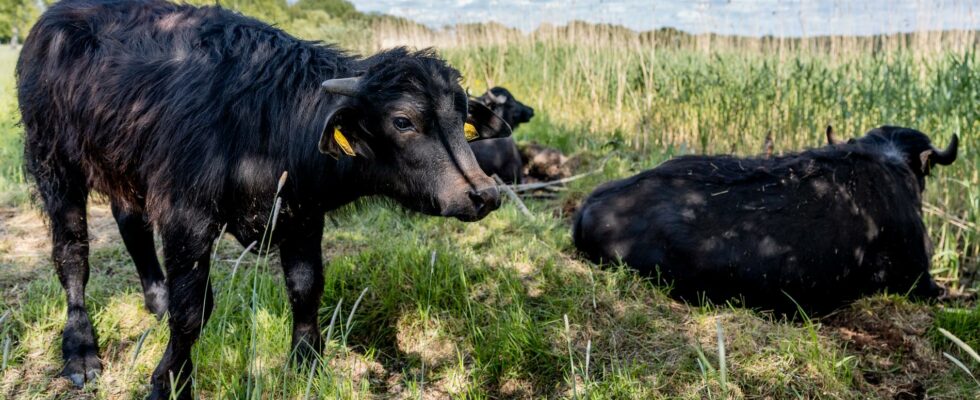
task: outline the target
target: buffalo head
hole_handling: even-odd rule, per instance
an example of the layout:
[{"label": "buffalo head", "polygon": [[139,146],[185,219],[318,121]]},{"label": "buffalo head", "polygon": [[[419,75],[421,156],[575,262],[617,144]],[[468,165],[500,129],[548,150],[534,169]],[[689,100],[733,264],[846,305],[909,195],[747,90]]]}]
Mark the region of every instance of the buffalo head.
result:
[{"label": "buffalo head", "polygon": [[863,146],[874,146],[880,149],[887,155],[901,158],[916,176],[920,186],[920,190],[924,188],[924,178],[929,175],[931,168],[936,165],[949,165],[955,161],[958,151],[958,136],[954,134],[946,148],[942,150],[935,148],[928,137],[922,132],[908,128],[889,126],[882,126],[869,131],[861,138],[853,139],[848,142]]},{"label": "buffalo head", "polygon": [[473,100],[485,106],[501,117],[512,129],[516,129],[519,124],[529,122],[534,115],[534,109],[518,101],[507,89],[500,87],[495,87],[488,90],[482,95]]},{"label": "buffalo head", "polygon": [[469,221],[481,219],[501,204],[495,182],[480,169],[466,140],[509,136],[511,130],[501,118],[478,102],[469,102],[459,83],[461,74],[429,51],[411,52],[400,48],[381,53],[364,61],[357,76],[325,80],[322,85],[331,102],[319,145],[320,151],[336,158],[350,158],[353,166],[360,171],[358,184],[368,192],[384,195],[395,199],[408,208],[432,215],[450,216]]}]

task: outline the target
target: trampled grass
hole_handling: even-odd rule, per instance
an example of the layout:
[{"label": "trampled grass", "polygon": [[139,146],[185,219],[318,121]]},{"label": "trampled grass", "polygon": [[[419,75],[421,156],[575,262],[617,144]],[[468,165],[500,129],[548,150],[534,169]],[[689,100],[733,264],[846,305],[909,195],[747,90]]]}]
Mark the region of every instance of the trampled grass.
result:
[{"label": "trampled grass", "polygon": [[[877,296],[824,321],[788,322],[767,315],[724,306],[697,308],[670,301],[659,289],[622,267],[593,265],[576,257],[569,235],[568,210],[599,183],[650,168],[675,154],[728,152],[760,154],[765,133],[773,132],[778,153],[823,144],[823,128],[830,122],[842,137],[856,136],[877,125],[893,124],[917,127],[943,145],[955,131],[961,137],[961,157],[953,167],[938,169],[928,184],[926,218],[935,246],[933,274],[956,291],[976,290],[980,198],[976,147],[980,142],[980,73],[975,50],[924,53],[892,51],[877,54],[739,51],[739,47],[663,49],[636,45],[610,46],[559,40],[517,40],[510,44],[460,43],[441,52],[463,72],[473,95],[492,85],[503,85],[538,112],[534,120],[516,132],[517,140],[535,140],[579,156],[582,172],[602,167],[599,173],[572,183],[558,200],[529,200],[530,219],[508,204],[484,220],[472,224],[411,214],[384,200],[364,200],[330,214],[325,234],[326,284],[319,319],[333,339],[314,370],[288,368],[289,309],[275,253],[266,262],[248,253],[235,268],[243,247],[227,238],[220,239],[212,275],[218,305],[195,349],[195,391],[205,398],[303,398],[310,392],[325,398],[846,398],[887,397],[924,390],[930,397],[957,399],[977,396],[975,382],[940,354],[957,350],[934,332],[942,326],[977,348],[978,310],[967,302],[933,305],[912,303],[900,297]],[[28,203],[28,190],[20,169],[21,135],[17,122],[12,72],[16,51],[2,50],[0,54],[0,302],[1,398],[128,398],[141,395],[167,340],[166,325],[144,311],[135,273],[104,204],[91,205],[92,275],[87,294],[106,368],[100,380],[78,393],[56,375],[60,368],[60,331],[64,321],[64,297],[49,260],[45,227]],[[721,374],[720,348],[725,350],[725,374]],[[364,297],[352,313],[352,305],[366,288]]]}]

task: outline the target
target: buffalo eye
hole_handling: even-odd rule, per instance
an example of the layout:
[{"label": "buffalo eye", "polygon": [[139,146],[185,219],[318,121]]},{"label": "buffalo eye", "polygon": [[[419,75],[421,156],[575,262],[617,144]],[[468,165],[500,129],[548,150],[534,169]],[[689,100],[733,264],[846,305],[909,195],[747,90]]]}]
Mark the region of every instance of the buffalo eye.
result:
[{"label": "buffalo eye", "polygon": [[403,117],[395,117],[392,121],[394,127],[399,131],[405,131],[414,130],[414,126],[412,122],[407,118]]}]

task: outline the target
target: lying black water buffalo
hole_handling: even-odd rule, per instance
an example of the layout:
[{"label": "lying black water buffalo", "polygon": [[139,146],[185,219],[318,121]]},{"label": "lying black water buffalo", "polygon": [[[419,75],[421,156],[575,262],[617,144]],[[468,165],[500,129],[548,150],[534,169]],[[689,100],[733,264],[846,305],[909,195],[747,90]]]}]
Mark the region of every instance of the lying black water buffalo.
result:
[{"label": "lying black water buffalo", "polygon": [[[152,377],[151,399],[168,398],[173,388],[180,398],[190,398],[191,348],[213,307],[213,297],[208,278],[211,245],[223,224],[243,244],[260,240],[273,207],[279,177],[288,170],[272,242],[278,245],[294,319],[292,344],[303,357],[319,352],[322,345],[317,317],[323,282],[321,239],[325,212],[365,195],[385,195],[416,211],[470,221],[480,219],[500,205],[496,184],[480,170],[464,137],[508,136],[507,124],[484,106],[468,102],[457,71],[429,51],[390,50],[360,59],[328,46],[300,40],[261,22],[218,7],[195,7],[159,1],[79,1],[58,2],[42,15],[26,40],[16,68],[18,95],[25,130],[25,161],[50,219],[54,265],[67,295],[68,315],[61,346],[65,363],[62,374],[79,386],[101,372],[95,333],[85,306],[85,287],[89,273],[86,204],[89,192],[101,192],[111,201],[113,213],[144,287],[147,308],[158,315],[169,310],[170,342]],[[154,252],[153,229],[162,236],[166,280]]]},{"label": "lying black water buffalo", "polygon": [[826,312],[862,296],[884,290],[934,298],[942,292],[929,275],[931,246],[921,216],[921,197],[925,177],[934,165],[949,165],[957,158],[957,137],[942,151],[935,149],[923,133],[907,128],[882,126],[851,142],[769,159],[720,156],[688,156],[676,158],[631,178],[604,184],[586,199],[575,219],[573,233],[575,245],[593,261],[621,261],[647,275],[653,276],[673,285],[672,295],[689,301],[743,299],[745,305],[792,314],[796,301],[806,312]]},{"label": "lying black water buffalo", "polygon": [[519,149],[523,166],[523,180],[528,181],[537,182],[558,180],[567,177],[571,175],[572,169],[568,158],[557,149],[541,145],[533,141],[526,143],[522,143]]},{"label": "lying black water buffalo", "polygon": [[[479,165],[487,175],[497,174],[506,184],[521,183],[523,166],[520,153],[513,138],[507,138],[492,139],[477,141],[470,144]],[[493,87],[475,100],[489,108],[496,113],[514,129],[521,124],[529,121],[534,115],[534,109],[518,101],[507,89],[500,87]]]}]

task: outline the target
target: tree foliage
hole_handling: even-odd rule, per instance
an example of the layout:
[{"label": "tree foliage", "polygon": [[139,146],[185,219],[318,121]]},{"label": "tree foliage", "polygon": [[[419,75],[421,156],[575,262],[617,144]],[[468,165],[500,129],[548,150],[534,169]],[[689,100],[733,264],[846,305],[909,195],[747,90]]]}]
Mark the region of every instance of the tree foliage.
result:
[{"label": "tree foliage", "polygon": [[0,0],[0,41],[17,43],[21,42],[46,5],[45,3],[38,0]]}]

